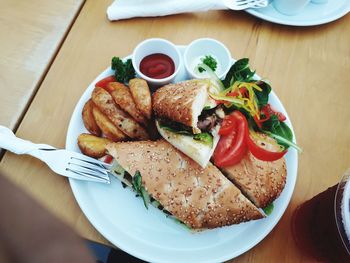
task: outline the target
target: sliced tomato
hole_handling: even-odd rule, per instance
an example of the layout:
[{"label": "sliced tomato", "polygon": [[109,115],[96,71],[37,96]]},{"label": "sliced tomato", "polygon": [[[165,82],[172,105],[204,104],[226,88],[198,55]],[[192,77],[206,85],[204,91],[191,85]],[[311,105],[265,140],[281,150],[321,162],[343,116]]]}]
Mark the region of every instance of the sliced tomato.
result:
[{"label": "sliced tomato", "polygon": [[104,160],[105,163],[110,164],[112,163],[113,159],[114,158],[110,155],[107,155]]},{"label": "sliced tomato", "polygon": [[[287,150],[281,151],[270,151],[265,149],[261,146],[259,146],[259,142],[255,142],[251,137],[249,134],[249,130],[248,129],[247,136],[247,144],[250,152],[258,159],[264,161],[273,161],[277,160],[281,158],[286,154]],[[262,143],[267,144],[271,144],[271,142],[269,142],[262,137],[258,140]]]},{"label": "sliced tomato", "polygon": [[111,76],[109,76],[103,79],[102,79],[95,84],[95,87],[100,87],[106,89],[108,84],[108,83],[112,82],[116,82],[115,76],[113,75]]},{"label": "sliced tomato", "polygon": [[274,113],[277,115],[278,119],[278,120],[282,122],[286,120],[286,117],[283,113],[279,112]]},{"label": "sliced tomato", "polygon": [[213,155],[214,162],[217,166],[222,167],[232,166],[233,165],[239,163],[247,151],[246,138],[247,131],[248,129],[248,125],[247,121],[245,117],[240,111],[235,111],[229,115],[236,121],[236,125],[232,125],[232,128],[230,133],[226,135],[221,136],[221,137]]},{"label": "sliced tomato", "polygon": [[281,112],[279,112],[269,104],[268,103],[265,107],[268,109],[265,111],[269,111],[269,114],[271,115],[275,114],[273,115],[277,115],[278,119],[278,120],[282,122],[286,120],[286,116]]},{"label": "sliced tomato", "polygon": [[237,124],[236,122],[236,118],[230,115],[226,115],[222,123],[219,131],[219,135],[227,135],[235,128]]},{"label": "sliced tomato", "polygon": [[[286,116],[282,113],[275,110],[270,104],[266,104],[265,106],[261,108],[259,118],[257,117],[259,116],[254,116],[254,119],[256,123],[259,128],[262,128],[262,124],[266,121],[270,119],[271,115],[276,115],[278,119],[278,120],[282,122],[286,120]],[[263,114],[263,118],[262,116]]]}]

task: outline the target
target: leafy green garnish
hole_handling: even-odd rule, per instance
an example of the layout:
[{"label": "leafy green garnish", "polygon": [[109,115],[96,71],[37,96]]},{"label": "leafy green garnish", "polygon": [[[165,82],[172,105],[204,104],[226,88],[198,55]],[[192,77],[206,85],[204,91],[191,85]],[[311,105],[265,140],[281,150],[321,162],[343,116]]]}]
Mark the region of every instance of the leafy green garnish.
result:
[{"label": "leafy green garnish", "polygon": [[235,81],[248,82],[252,82],[250,81],[254,80],[255,71],[251,71],[249,67],[249,59],[247,58],[243,58],[239,60],[238,60],[232,65],[225,78],[223,81],[224,86],[227,88],[231,86]]},{"label": "leafy green garnish", "polygon": [[262,90],[263,91],[259,91],[254,89],[255,96],[257,100],[257,103],[260,110],[263,106],[268,105],[269,95],[271,91],[271,86],[267,83],[263,81],[257,81],[256,83]]},{"label": "leafy green garnish", "polygon": [[119,57],[113,57],[112,60],[111,65],[111,69],[114,70],[115,70],[115,77],[117,81],[122,83],[126,83],[131,79],[135,77],[135,71],[133,67],[131,59],[127,59],[124,63]]},{"label": "leafy green garnish", "polygon": [[[226,89],[222,93],[223,97],[218,96],[213,98],[226,102],[225,106],[228,112],[235,110],[238,110],[245,115],[249,124],[249,127],[255,131],[262,132],[275,139],[277,143],[286,149],[293,147],[300,152],[303,151],[293,141],[293,134],[291,130],[285,122],[279,120],[277,114],[271,114],[268,120],[265,120],[258,125],[256,120],[257,116],[265,115],[265,113],[260,110],[268,104],[271,87],[268,83],[262,80],[257,80],[255,77],[255,71],[252,71],[249,66],[249,58],[243,58],[236,61],[231,67],[225,78],[222,82]],[[248,96],[239,97],[240,93],[234,97],[226,95],[234,90],[236,92],[240,91],[241,88],[248,90]],[[251,99],[250,107],[245,106],[247,99]],[[249,90],[250,86],[255,87],[254,89]]]},{"label": "leafy green garnish", "polygon": [[268,120],[263,123],[261,131],[273,138],[277,141],[279,145],[283,146],[286,150],[290,147],[291,147],[295,148],[298,152],[302,152],[302,149],[293,142],[293,134],[291,130],[288,125],[284,122],[278,120],[278,116],[276,115],[271,115],[269,120]]},{"label": "leafy green garnish", "polygon": [[140,172],[137,170],[132,180],[132,186],[135,192],[142,197],[144,204],[146,208],[147,209],[148,209],[148,205],[150,202],[150,197],[146,190],[145,189],[142,184],[142,178]]},{"label": "leafy green garnish", "polygon": [[156,200],[152,200],[151,203],[155,208],[159,208],[161,206],[160,202]]},{"label": "leafy green garnish", "polygon": [[287,145],[294,148],[300,153],[302,152],[302,149],[292,141],[285,138],[279,135],[264,130],[263,132],[265,133],[276,140],[281,145]]},{"label": "leafy green garnish", "polygon": [[271,203],[269,205],[264,208],[263,209],[263,210],[266,215],[270,215],[273,211],[274,207],[274,205],[275,204]]},{"label": "leafy green garnish", "polygon": [[211,148],[213,145],[213,136],[210,134],[206,132],[202,132],[204,133],[201,133],[193,135],[193,139],[196,140],[200,141],[201,142],[210,146]]},{"label": "leafy green garnish", "polygon": [[181,124],[177,124],[178,127],[170,127],[169,125],[162,123],[164,122],[159,121],[159,127],[163,129],[174,133],[188,136],[192,136],[194,140],[196,140],[208,145],[211,147],[212,147],[213,143],[213,139],[212,135],[206,132],[203,132],[198,134],[194,134]]},{"label": "leafy green garnish", "polygon": [[122,167],[118,164],[117,163],[113,166],[112,170],[113,168],[113,171],[119,175],[123,175],[125,171],[123,167]]},{"label": "leafy green garnish", "polygon": [[205,106],[203,109],[203,111],[209,110],[212,109],[212,106],[208,105],[209,106]]},{"label": "leafy green garnish", "polygon": [[[207,55],[203,58],[201,58],[202,63],[206,65],[211,69],[213,70],[211,71],[215,71],[217,67],[217,62],[211,55]],[[206,70],[203,67],[199,66],[198,69],[201,74],[202,72]]]},{"label": "leafy green garnish", "polygon": [[276,138],[276,139],[278,143],[286,148],[290,146],[288,143],[285,143],[285,140],[289,141],[293,141],[293,134],[290,128],[283,122],[279,121],[277,115],[271,115],[269,119],[263,123],[262,128],[263,131],[268,131],[268,132],[279,136],[279,137],[286,139],[282,141]]},{"label": "leafy green garnish", "polygon": [[142,179],[141,175],[139,171],[136,171],[136,172],[133,178],[132,179],[132,186],[135,191],[135,192],[139,193],[141,191],[142,183]]},{"label": "leafy green garnish", "polygon": [[188,135],[192,136],[193,134],[188,128],[181,124],[176,125],[179,127],[171,127],[163,122],[161,121],[159,121],[159,127],[165,130],[175,133],[179,134]]}]

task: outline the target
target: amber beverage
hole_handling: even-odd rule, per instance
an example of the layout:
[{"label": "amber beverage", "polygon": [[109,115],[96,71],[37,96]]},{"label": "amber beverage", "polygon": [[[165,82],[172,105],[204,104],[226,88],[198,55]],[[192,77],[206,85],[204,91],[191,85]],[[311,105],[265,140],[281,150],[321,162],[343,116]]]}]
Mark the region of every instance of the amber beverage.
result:
[{"label": "amber beverage", "polygon": [[341,181],[337,185],[333,186],[297,207],[293,214],[292,223],[292,228],[293,236],[298,247],[306,255],[316,260],[323,262],[350,262],[350,184],[348,181],[350,178],[350,168],[343,176]]}]

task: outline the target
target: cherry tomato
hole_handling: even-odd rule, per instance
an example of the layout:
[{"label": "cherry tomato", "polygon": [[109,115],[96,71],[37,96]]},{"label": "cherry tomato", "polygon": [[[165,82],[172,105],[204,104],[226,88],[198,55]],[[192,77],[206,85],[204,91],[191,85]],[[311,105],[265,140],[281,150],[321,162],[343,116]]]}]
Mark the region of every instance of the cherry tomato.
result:
[{"label": "cherry tomato", "polygon": [[109,76],[103,79],[102,79],[95,84],[95,87],[100,87],[106,89],[108,84],[108,83],[112,82],[116,82],[116,80],[114,76],[114,75],[110,76]]},{"label": "cherry tomato", "polygon": [[[256,116],[254,116],[254,119],[259,128],[262,128],[262,123],[270,119],[271,115],[276,115],[278,119],[278,120],[282,122],[286,120],[286,116],[282,113],[275,110],[270,104],[266,104],[265,106],[261,108],[260,113],[260,119]],[[261,113],[266,117],[262,118],[261,117]]]},{"label": "cherry tomato", "polygon": [[282,122],[286,120],[286,117],[283,113],[279,112],[274,113],[277,115],[278,119],[278,120]]},{"label": "cherry tomato", "polygon": [[245,117],[240,111],[235,111],[229,115],[236,121],[236,125],[232,125],[231,132],[227,135],[222,135],[213,155],[214,162],[217,166],[222,167],[231,166],[240,162],[243,157],[247,152],[246,137],[247,132],[248,128],[248,124]]},{"label": "cherry tomato", "polygon": [[265,107],[267,108],[267,111],[269,111],[270,115],[274,115],[273,114],[277,115],[278,119],[278,120],[282,122],[286,120],[286,116],[283,113],[279,112],[269,104],[268,103]]},{"label": "cherry tomato", "polygon": [[263,147],[259,145],[259,141],[265,144],[271,144],[264,137],[260,136],[258,143],[254,141],[249,134],[249,130],[247,133],[247,143],[249,150],[256,158],[261,160],[264,161],[273,161],[277,160],[281,158],[286,154],[287,150],[281,151],[270,151],[263,148]]},{"label": "cherry tomato", "polygon": [[107,155],[105,158],[104,162],[108,164],[111,164],[113,160],[113,157],[111,155]]}]

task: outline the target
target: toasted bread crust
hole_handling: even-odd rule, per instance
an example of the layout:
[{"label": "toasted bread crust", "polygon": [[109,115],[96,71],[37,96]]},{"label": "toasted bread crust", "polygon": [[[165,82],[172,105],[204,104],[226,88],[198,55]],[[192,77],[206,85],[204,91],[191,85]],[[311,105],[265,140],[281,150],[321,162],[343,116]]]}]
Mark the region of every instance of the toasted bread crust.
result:
[{"label": "toasted bread crust", "polygon": [[251,220],[262,218],[263,216],[259,210],[227,179],[222,174],[214,165],[210,164],[204,169],[164,140],[160,140],[154,142],[148,141],[136,142],[114,143],[107,145],[107,150],[116,160],[125,169],[133,176],[138,169],[142,177],[142,183],[149,194],[159,201],[165,209],[189,226],[194,229],[213,228],[229,225]]},{"label": "toasted bread crust", "polygon": [[198,116],[194,116],[193,111],[193,105],[195,101],[197,95],[204,91],[203,90],[207,91],[208,87],[208,81],[204,80],[190,80],[164,86],[158,89],[153,95],[153,109],[156,117],[169,119],[170,120],[181,123],[187,126],[197,129]]},{"label": "toasted bread crust", "polygon": [[[240,163],[230,167],[226,167],[221,169],[226,176],[241,189],[241,190],[257,207],[264,208],[277,198],[283,190],[286,183],[286,177],[287,173],[286,168],[286,163],[284,158],[270,162],[260,160],[254,157],[249,151],[246,156],[242,159]],[[266,137],[267,142],[274,139]],[[271,147],[271,145],[266,145],[266,147]]]}]

